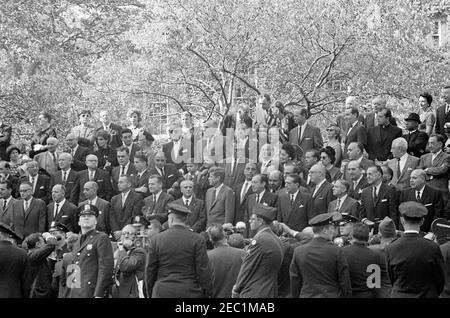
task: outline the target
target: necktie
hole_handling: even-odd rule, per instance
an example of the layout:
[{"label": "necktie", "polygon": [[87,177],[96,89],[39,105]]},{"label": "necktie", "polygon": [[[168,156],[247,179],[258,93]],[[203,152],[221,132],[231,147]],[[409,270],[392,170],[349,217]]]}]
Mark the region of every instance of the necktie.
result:
[{"label": "necktie", "polygon": [[35,189],[34,177],[31,177],[32,191],[34,195]]},{"label": "necktie", "polygon": [[2,200],[4,201],[3,204],[3,211],[6,210],[7,200],[6,199]]},{"label": "necktie", "polygon": [[62,180],[64,184],[66,183],[67,179],[67,173],[65,170],[63,173],[63,179]]},{"label": "necktie", "polygon": [[58,214],[59,204],[60,203],[56,203],[54,214],[55,219],[57,215]]},{"label": "necktie", "polygon": [[185,204],[188,208],[189,205],[189,199],[186,199]]},{"label": "necktie", "polygon": [[300,143],[302,136],[302,132],[301,131],[302,127],[300,126],[298,126],[299,130],[298,137],[298,142]]},{"label": "necktie", "polygon": [[54,166],[55,166],[55,168],[56,170],[58,166],[56,154],[54,153],[52,153]]},{"label": "necktie", "polygon": [[293,205],[294,201],[294,194],[290,194],[290,201],[291,207]]},{"label": "necktie", "polygon": [[156,204],[156,194],[151,195],[153,196],[153,204]]},{"label": "necktie", "polygon": [[401,174],[400,162],[400,158],[398,158],[397,167],[397,178],[400,178]]},{"label": "necktie", "polygon": [[336,211],[339,211],[340,207],[340,198],[337,199]]},{"label": "necktie", "polygon": [[241,194],[241,198],[240,202],[242,203],[244,200],[245,194],[247,193],[248,187],[248,182],[246,181],[243,186]]},{"label": "necktie", "polygon": [[375,186],[373,189],[373,195],[374,203],[377,199],[377,191]]},{"label": "necktie", "polygon": [[421,198],[420,193],[419,191],[415,192],[417,193],[416,198],[418,202],[419,202]]},{"label": "necktie", "polygon": [[29,202],[27,201],[25,201],[25,209],[24,207],[25,211],[27,211],[29,206]]},{"label": "necktie", "polygon": [[123,208],[126,198],[124,193],[122,193],[122,206]]},{"label": "necktie", "polygon": [[122,165],[121,168],[121,176],[124,176],[125,174],[125,166]]},{"label": "necktie", "polygon": [[260,199],[260,195],[258,194],[256,194],[256,202],[259,203]]},{"label": "necktie", "polygon": [[94,180],[94,172],[93,171],[89,171],[89,179],[90,181]]}]

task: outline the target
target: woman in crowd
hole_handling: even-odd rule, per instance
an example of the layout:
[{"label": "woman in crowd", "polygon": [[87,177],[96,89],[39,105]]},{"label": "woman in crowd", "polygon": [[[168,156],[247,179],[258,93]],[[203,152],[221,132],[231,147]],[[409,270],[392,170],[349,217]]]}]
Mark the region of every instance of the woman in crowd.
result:
[{"label": "woman in crowd", "polygon": [[142,118],[141,112],[135,109],[130,109],[127,113],[127,118],[129,119],[130,125],[126,128],[128,128],[132,131],[133,135],[133,140],[138,142],[139,134],[145,131],[141,124]]},{"label": "woman in crowd", "polygon": [[38,154],[47,150],[44,146],[46,145],[46,142],[49,137],[56,137],[56,131],[52,124],[52,116],[47,112],[41,112],[38,117],[39,120],[36,131],[33,136],[31,142],[31,146],[30,157],[34,158],[33,157]]},{"label": "woman in crowd", "polygon": [[268,174],[268,168],[273,166],[275,170],[278,170],[279,165],[278,154],[279,153],[274,152],[274,148],[272,144],[268,143],[262,146],[260,151],[258,167],[261,174]]},{"label": "woman in crowd", "polygon": [[14,145],[10,145],[7,149],[6,154],[7,152],[7,155],[10,160],[9,162],[10,166],[10,174],[14,176],[19,178],[25,175],[25,173],[26,167],[23,165],[25,164],[24,160],[29,159],[26,155],[25,157],[21,156],[21,152],[18,146]]},{"label": "woman in crowd", "polygon": [[112,136],[105,130],[101,130],[97,132],[96,142],[98,149],[94,154],[98,159],[98,168],[111,172],[113,168],[119,165],[117,158],[117,153],[109,146],[109,142]]},{"label": "woman in crowd", "polygon": [[285,171],[284,170],[284,165],[289,164],[293,163],[294,165],[298,165],[298,156],[297,151],[295,146],[289,143],[286,143],[282,145],[279,155],[280,169],[281,172]]},{"label": "woman in crowd", "polygon": [[333,182],[341,178],[342,174],[339,168],[335,167],[334,164],[336,159],[335,150],[331,146],[327,146],[321,150],[320,154],[320,158],[322,163],[326,168],[330,175],[331,179],[332,183]]},{"label": "woman in crowd", "polygon": [[138,137],[137,142],[141,150],[141,152],[147,156],[148,164],[148,169],[150,170],[154,168],[155,166],[155,160],[154,162],[155,152],[152,146],[154,141],[154,137],[152,136],[150,132],[142,130],[138,133]]},{"label": "woman in crowd", "polygon": [[420,112],[420,119],[422,123],[419,126],[419,130],[422,131],[426,132],[429,136],[432,134],[436,119],[435,114],[432,107],[431,106],[433,100],[432,95],[426,92],[425,92],[419,95],[419,104],[421,109]]},{"label": "woman in crowd", "polygon": [[268,115],[267,124],[269,128],[272,127],[281,127],[281,122],[284,117],[284,108],[283,104],[279,101],[276,101],[274,105],[269,108]]},{"label": "woman in crowd", "polygon": [[74,133],[79,139],[78,143],[82,146],[92,149],[96,138],[95,137],[94,128],[90,127],[89,123],[91,116],[90,110],[84,109],[79,112],[78,117],[80,125],[76,126],[71,129],[71,133]]},{"label": "woman in crowd", "polygon": [[333,124],[330,124],[326,130],[328,140],[325,144],[324,146],[328,146],[334,149],[335,155],[335,161],[334,166],[339,168],[341,164],[342,158],[342,151],[340,129],[337,125]]}]

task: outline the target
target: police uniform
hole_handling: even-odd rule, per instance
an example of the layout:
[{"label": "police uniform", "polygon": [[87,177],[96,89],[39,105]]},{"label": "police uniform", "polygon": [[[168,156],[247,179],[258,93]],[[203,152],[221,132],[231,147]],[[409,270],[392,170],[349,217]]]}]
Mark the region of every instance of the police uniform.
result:
[{"label": "police uniform", "polygon": [[[435,298],[439,296],[443,289],[445,281],[444,270],[444,261],[439,246],[435,243],[420,236],[419,232],[411,231],[405,231],[403,235],[386,247],[386,261],[388,269],[388,273],[393,286],[391,293],[391,298]],[[421,203],[410,201],[400,204],[399,208],[400,214],[407,220],[419,220],[426,216],[428,210]]]},{"label": "police uniform", "polygon": [[[67,270],[66,274],[67,278],[68,298],[82,298],[105,297],[109,288],[112,284],[113,270],[114,265],[112,245],[108,237],[105,233],[93,229],[82,235],[74,245],[72,263]],[[78,208],[78,216],[89,214],[98,216],[99,212],[97,207],[93,205],[87,204]]]},{"label": "police uniform", "polygon": [[[335,216],[334,221],[340,222],[339,223],[339,227],[340,229],[346,226],[351,226],[355,223],[358,222],[358,219],[352,215],[348,213],[344,213],[334,212]],[[350,246],[351,244],[350,239],[351,241],[351,239],[350,235],[344,235],[341,233],[339,233],[339,236],[335,238],[334,243],[334,244],[339,246],[341,247]],[[338,213],[340,217],[338,221],[336,219]]]},{"label": "police uniform", "polygon": [[[348,264],[341,248],[324,238],[319,236],[314,238],[311,242],[305,245],[300,246],[295,249],[293,259],[290,266],[291,286],[292,297],[309,298],[350,298],[352,291]],[[334,223],[333,217],[336,213],[324,213],[312,218],[310,222],[310,226],[321,226]]]},{"label": "police uniform", "polygon": [[[272,298],[277,297],[278,291],[278,274],[282,264],[283,258],[283,247],[281,242],[268,226],[266,226],[258,230],[248,248],[247,254],[243,260],[233,292],[239,295],[239,298]],[[272,221],[276,216],[277,209],[259,204],[258,204],[253,207],[252,213]]]},{"label": "police uniform", "polygon": [[[205,240],[200,234],[194,232],[185,225],[177,224],[164,231],[152,236],[150,240],[145,271],[145,284],[147,295],[153,298],[201,298],[211,295],[213,288],[212,283],[213,273],[208,259]],[[184,215],[190,215],[191,211],[184,206],[174,203],[169,203],[167,206],[169,210],[168,213],[174,213]]]}]

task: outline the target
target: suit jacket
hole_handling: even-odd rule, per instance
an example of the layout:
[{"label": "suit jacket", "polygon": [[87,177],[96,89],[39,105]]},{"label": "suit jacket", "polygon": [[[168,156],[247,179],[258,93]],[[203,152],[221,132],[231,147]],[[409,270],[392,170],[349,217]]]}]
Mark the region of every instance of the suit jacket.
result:
[{"label": "suit jacket", "polygon": [[435,133],[438,134],[445,136],[445,131],[444,126],[446,122],[450,122],[450,113],[446,113],[446,105],[441,105],[443,106],[438,107],[436,111],[436,116]]},{"label": "suit jacket", "polygon": [[145,193],[137,192],[141,194],[143,198],[146,198],[150,194],[148,189],[148,183],[150,175],[150,170],[146,169],[142,175],[140,177],[137,171],[133,174],[132,181],[132,188],[134,189],[138,188],[145,187],[147,188],[147,192]]},{"label": "suit jacket", "polygon": [[174,164],[177,169],[182,169],[185,167],[185,163],[188,159],[192,157],[192,148],[191,139],[187,139],[181,138],[177,156],[176,155],[173,150],[174,145],[173,141],[163,144],[162,149],[167,159],[167,163]]},{"label": "suit jacket", "polygon": [[[111,206],[109,202],[105,200],[98,197],[97,196],[97,201],[96,199],[95,205],[99,210],[99,215],[97,218],[97,223],[96,230],[103,232],[104,232],[109,235],[111,233],[111,229],[110,214]],[[88,200],[86,200],[79,203],[78,207],[88,204]]]},{"label": "suit jacket", "polygon": [[[73,162],[71,166],[72,169],[76,171],[81,171],[87,169],[85,162],[86,157],[90,154],[90,152],[89,148],[78,145],[78,146],[73,156]],[[73,151],[69,150],[66,152],[71,153]]]},{"label": "suit jacket", "polygon": [[344,154],[343,154],[346,159],[347,157],[347,150],[350,143],[355,142],[361,142],[364,146],[364,148],[367,148],[367,131],[363,124],[359,122],[357,122],[357,123],[348,133],[345,140]]},{"label": "suit jacket", "polygon": [[[444,217],[444,204],[442,196],[440,192],[426,185],[425,186],[422,195],[419,202],[423,204],[427,209],[428,213],[425,217],[424,223],[422,224],[421,229],[424,232],[429,232],[431,227],[433,220],[440,217]],[[417,201],[416,192],[414,189],[409,188],[400,192],[399,199],[399,204],[403,202],[412,201]]]},{"label": "suit jacket", "polygon": [[309,212],[308,219],[309,220],[315,216],[322,213],[326,213],[328,211],[328,207],[331,201],[332,201],[336,198],[333,195],[333,186],[330,182],[325,181],[314,195],[314,188],[311,193],[312,195],[312,204],[311,208]]},{"label": "suit jacket", "polygon": [[418,157],[419,158],[425,153],[428,140],[428,135],[424,132],[422,132],[417,130],[411,134],[406,134],[402,137],[406,139],[408,143],[408,147],[407,152],[412,156]]},{"label": "suit jacket", "polygon": [[312,125],[307,123],[300,141],[299,138],[299,131],[300,127],[296,127],[292,129],[289,133],[289,141],[291,144],[298,145],[302,148],[304,154],[309,150],[314,149],[319,150],[323,148],[323,141],[321,133],[319,128]]},{"label": "suit jacket", "polygon": [[308,226],[309,218],[310,213],[311,215],[312,204],[312,200],[310,196],[304,194],[299,191],[297,195],[293,204],[291,205],[289,193],[283,193],[279,195],[277,203],[277,221],[285,223],[289,227],[297,231],[301,231]]},{"label": "suit jacket", "polygon": [[235,283],[239,273],[243,259],[247,254],[244,250],[228,246],[221,245],[207,252],[210,263],[214,273],[212,298],[231,298],[232,294],[232,289]]},{"label": "suit jacket", "polygon": [[134,217],[139,215],[143,215],[142,210],[144,203],[141,195],[137,193],[132,190],[130,190],[127,197],[125,202],[122,202],[122,194],[115,195],[111,200],[110,220],[111,232],[120,231],[125,225],[134,223]]},{"label": "suit jacket", "polygon": [[209,145],[207,138],[203,138],[197,141],[195,149],[195,158],[196,162],[202,162],[206,155],[211,158],[216,162],[221,162],[225,158],[226,151],[225,153],[226,147],[226,140],[224,136],[218,134],[211,138],[213,139]]},{"label": "suit jacket", "polygon": [[[100,169],[96,169],[93,181],[97,182],[98,188],[97,195],[101,198],[109,201],[113,195],[113,191],[110,179],[110,175],[105,171]],[[88,169],[78,172],[78,181],[75,186],[73,190],[73,195],[78,198],[78,202],[83,201],[87,198],[83,195],[83,188],[85,183],[89,181],[89,174]]]},{"label": "suit jacket", "polygon": [[66,200],[63,205],[59,208],[59,212],[55,217],[54,214],[55,206],[55,202],[50,203],[47,207],[47,226],[46,230],[49,230],[52,222],[56,222],[64,224],[70,231],[77,234],[80,230],[78,223],[77,210],[77,206],[70,202]]},{"label": "suit jacket", "polygon": [[381,184],[376,200],[374,202],[373,193],[373,186],[369,186],[364,189],[361,194],[361,200],[359,216],[362,219],[367,218],[372,221],[376,219],[382,220],[385,216],[389,216],[395,223],[398,227],[398,219],[397,206],[395,198],[391,188],[385,184]]},{"label": "suit jacket", "polygon": [[13,226],[13,211],[15,202],[19,201],[17,200],[12,197],[11,197],[5,209],[3,209],[3,202],[1,199],[0,202],[1,202],[0,207],[0,222],[1,222],[10,226]]},{"label": "suit jacket", "polygon": [[24,201],[25,200],[21,199],[16,202],[13,207],[13,228],[15,232],[24,238],[30,234],[38,232],[44,233],[46,229],[46,206],[45,202],[39,199],[32,198],[28,209],[24,212]]},{"label": "suit jacket", "polygon": [[[132,164],[134,162],[134,158],[136,153],[137,152],[141,150],[139,146],[135,143],[134,142],[131,146],[131,150],[129,155],[130,159],[129,159]],[[154,168],[149,166],[148,168]],[[123,146],[125,146],[124,144]]]},{"label": "suit jacket", "polygon": [[348,194],[350,197],[358,201],[360,201],[362,190],[368,186],[368,184],[367,180],[365,176],[363,176],[361,180],[358,183],[356,187],[354,187],[354,185],[353,181],[349,181],[351,182],[351,185]]},{"label": "suit jacket", "polygon": [[[118,166],[113,168],[111,172],[111,183],[114,193],[115,194],[121,193],[118,189],[118,182],[120,175],[121,171],[121,167],[120,165]],[[133,180],[135,175],[137,174],[137,172],[133,164],[130,162],[127,170],[126,173],[127,176],[131,177],[131,180]]]},{"label": "suit jacket", "polygon": [[391,181],[392,185],[394,185],[399,191],[404,190],[410,187],[410,182],[409,184],[411,172],[416,169],[419,163],[419,158],[408,155],[407,159],[400,176],[398,174],[398,159],[396,158],[392,159],[387,162],[387,166],[392,169],[393,173],[393,177]]},{"label": "suit jacket", "polygon": [[235,197],[235,215],[232,223],[235,224],[236,220],[244,220],[245,208],[247,204],[247,199],[249,195],[253,193],[253,191],[251,185],[251,181],[247,191],[242,198],[241,194],[244,183],[239,184],[233,188],[234,193]]},{"label": "suit jacket", "polygon": [[151,195],[144,199],[144,203],[147,209],[147,213],[146,217],[153,214],[167,214],[168,211],[167,204],[168,203],[174,200],[174,199],[171,195],[164,192],[161,192],[156,203],[156,205],[153,201],[153,199],[152,195]]},{"label": "suit jacket", "polygon": [[64,184],[66,188],[65,197],[66,199],[75,204],[77,204],[79,197],[78,198],[78,193],[74,193],[75,188],[76,190],[76,186],[78,183],[78,174],[76,170],[71,169],[69,173],[66,178],[67,178],[66,182],[62,182],[62,176],[63,172],[60,170],[54,174],[50,177],[50,190],[52,189],[54,185],[59,184]]},{"label": "suit jacket", "polygon": [[388,271],[393,287],[391,293],[391,298],[437,298],[442,292],[445,282],[445,277],[444,262],[439,245],[431,241],[421,237],[415,233],[405,233],[403,236],[394,241],[386,247],[386,260]]},{"label": "suit jacket", "polygon": [[144,249],[139,247],[134,247],[127,251],[120,251],[114,270],[114,275],[119,284],[119,285],[113,284],[112,293],[113,298],[139,298],[139,290],[137,280],[143,280],[144,276],[146,257],[146,253]]},{"label": "suit jacket", "polygon": [[444,266],[445,274],[445,285],[443,291],[440,296],[442,298],[450,298],[450,242],[443,243],[445,244],[440,245],[441,252],[443,256],[444,262],[445,268]]},{"label": "suit jacket", "polygon": [[9,176],[5,179],[10,181],[12,185],[12,191],[11,195],[16,199],[20,197],[19,189],[20,185],[20,179],[10,174],[9,175]]},{"label": "suit jacket", "polygon": [[239,295],[240,298],[273,298],[277,297],[278,291],[278,272],[281,267],[283,258],[283,248],[281,242],[277,236],[273,233],[269,227],[262,227],[254,237],[251,245],[249,245],[247,254],[244,258],[235,285],[235,290]]},{"label": "suit jacket", "polygon": [[233,190],[224,184],[223,183],[218,194],[217,192],[213,201],[213,192],[216,191],[214,187],[208,189],[205,198],[205,202],[207,217],[207,228],[210,224],[215,223],[222,224],[227,223],[231,223],[234,221],[235,213],[235,198]]},{"label": "suit jacket", "polygon": [[245,181],[245,176],[243,172],[244,172],[246,163],[245,165],[245,163],[238,162],[240,163],[234,164],[235,166],[232,172],[231,171],[231,163],[223,163],[219,165],[225,169],[225,175],[224,184],[230,187],[232,187]]},{"label": "suit jacket", "polygon": [[[47,203],[51,200],[51,196],[50,179],[47,175],[43,174],[38,174],[37,177],[35,188],[33,195],[34,198],[41,199],[45,202]],[[29,177],[28,176],[24,176],[21,178],[21,182],[25,181],[29,181]]]},{"label": "suit jacket", "polygon": [[[369,129],[377,126],[378,124],[379,123],[375,122],[375,113],[373,112],[368,114],[367,114],[364,120],[364,124],[367,130],[369,130]],[[396,126],[396,119],[393,117],[391,117],[390,120],[390,124]]]},{"label": "suit jacket", "polygon": [[[188,208],[192,213],[192,214],[188,216],[188,219],[186,223],[193,231],[199,233],[205,230],[206,220],[206,214],[204,201],[196,198],[193,196],[188,200],[190,200]],[[173,202],[184,206],[184,198],[182,198],[176,200]]]},{"label": "suit jacket", "polygon": [[418,169],[424,169],[424,170],[428,168],[427,175],[427,185],[438,190],[447,196],[448,192],[448,173],[450,166],[450,155],[442,151],[438,154],[433,163],[432,162],[432,153],[424,154],[426,155],[421,156]]},{"label": "suit jacket", "polygon": [[[247,198],[244,212],[244,216],[243,219],[239,219],[235,217],[234,223],[232,224],[235,224],[240,221],[244,221],[247,225],[247,228],[249,228],[249,221],[250,217],[253,212],[253,208],[256,204],[256,197],[257,197],[256,193],[251,193]],[[278,196],[276,194],[272,193],[268,190],[265,190],[262,196],[259,201],[259,204],[265,205],[271,207],[277,207]]]},{"label": "suit jacket", "polygon": [[327,212],[331,213],[332,212],[347,213],[358,218],[359,218],[358,211],[359,213],[359,205],[358,201],[354,199],[347,195],[347,196],[343,202],[342,202],[340,207],[339,210],[336,210],[337,204],[337,199],[332,201],[328,206],[328,208]]},{"label": "suit jacket", "polygon": [[[374,165],[374,162],[364,157],[362,157],[360,164],[362,169],[364,170],[364,176],[369,166]],[[341,169],[343,168],[344,171],[343,174],[342,178],[350,182],[352,182],[350,175],[349,175],[347,170],[348,164],[348,162],[343,162],[345,163],[342,163]]]},{"label": "suit jacket", "polygon": [[2,240],[0,243],[0,298],[27,298],[29,297],[31,281],[30,280],[30,261],[26,252],[21,248],[16,247],[9,241]]},{"label": "suit jacket", "polygon": [[341,248],[335,245],[321,237],[316,237],[309,243],[299,246],[295,249],[293,258],[290,266],[291,288],[292,298],[351,298],[352,290],[348,263]]},{"label": "suit jacket", "polygon": [[402,137],[402,130],[398,127],[390,124],[384,128],[378,125],[369,129],[368,134],[368,139],[367,150],[369,157],[369,159],[373,160],[377,159],[380,161],[385,161],[392,158],[391,148],[392,142],[395,138]]},{"label": "suit jacket", "polygon": [[52,155],[50,155],[49,151],[47,151],[40,153],[34,157],[34,160],[38,162],[38,164],[39,168],[45,170],[46,173],[50,176],[59,170],[58,159],[61,152],[57,150],[56,152],[55,150],[56,161],[54,161]]},{"label": "suit jacket", "polygon": [[180,174],[178,170],[174,164],[171,164],[167,163],[164,167],[164,175],[161,175],[156,168],[151,169],[150,171],[150,175],[159,175],[162,177],[163,185],[163,189],[164,191],[170,189],[175,182],[177,181],[180,176]]},{"label": "suit jacket", "polygon": [[184,226],[178,225],[174,225],[167,230],[159,233],[152,237],[150,240],[145,271],[145,284],[148,297],[157,298],[203,298],[212,294],[212,285],[213,273],[208,259],[205,240],[200,234],[193,232]]},{"label": "suit jacket", "polygon": [[[84,298],[105,297],[112,283],[114,263],[112,246],[107,234],[94,230],[85,233],[86,237],[81,243],[82,235],[74,245],[73,249],[73,253],[72,265],[77,265],[80,271],[74,274],[69,277],[73,283],[67,286],[68,290],[68,298]],[[64,276],[67,274],[64,272]]]}]

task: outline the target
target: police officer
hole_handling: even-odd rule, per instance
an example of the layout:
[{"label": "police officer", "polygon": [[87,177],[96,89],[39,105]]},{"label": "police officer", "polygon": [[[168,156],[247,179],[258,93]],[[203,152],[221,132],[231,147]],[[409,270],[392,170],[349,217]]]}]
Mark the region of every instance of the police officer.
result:
[{"label": "police officer", "polygon": [[277,209],[272,207],[256,204],[253,208],[250,223],[251,230],[256,233],[247,250],[247,254],[243,260],[237,280],[232,292],[232,298],[272,298],[277,297],[278,289],[278,273],[283,261],[283,247],[281,242],[270,228],[270,225],[276,217]]},{"label": "police officer", "polygon": [[145,281],[147,296],[154,298],[201,298],[211,295],[213,289],[212,282],[213,274],[207,254],[206,243],[203,237],[199,234],[192,231],[187,225],[187,221],[191,211],[184,206],[176,203],[168,203],[168,223],[169,229],[154,235],[150,240],[145,271]]},{"label": "police officer", "polygon": [[400,219],[405,231],[402,236],[394,241],[386,247],[386,261],[388,269],[388,273],[393,286],[391,293],[391,298],[437,298],[442,291],[445,283],[444,268],[444,261],[439,246],[435,243],[420,236],[419,231],[424,219],[428,212],[426,207],[421,203],[412,201],[408,201],[400,204],[399,209],[401,215]]},{"label": "police officer", "polygon": [[327,297],[332,298],[347,298],[351,297],[352,291],[348,264],[343,254],[342,249],[337,246],[332,244],[332,242],[337,233],[333,217],[336,219],[335,213],[324,213],[316,216],[310,220],[310,224],[313,228],[314,236],[313,240],[308,244],[299,246],[295,249],[290,268],[291,286],[292,297],[297,298]]},{"label": "police officer", "polygon": [[78,207],[79,225],[81,228],[81,234],[73,249],[73,255],[72,264],[67,269],[67,278],[68,298],[102,298],[107,296],[107,292],[112,283],[113,271],[114,263],[112,246],[107,234],[96,230],[97,218],[99,214],[99,209],[94,205],[86,204]]},{"label": "police officer", "polygon": [[352,236],[351,236],[354,224],[359,221],[358,220],[358,219],[352,215],[348,213],[344,213],[334,212],[335,216],[335,221],[336,219],[336,215],[338,215],[338,213],[340,217],[339,224],[339,229],[338,236],[333,240],[334,244],[340,247],[349,246],[351,243]]}]

